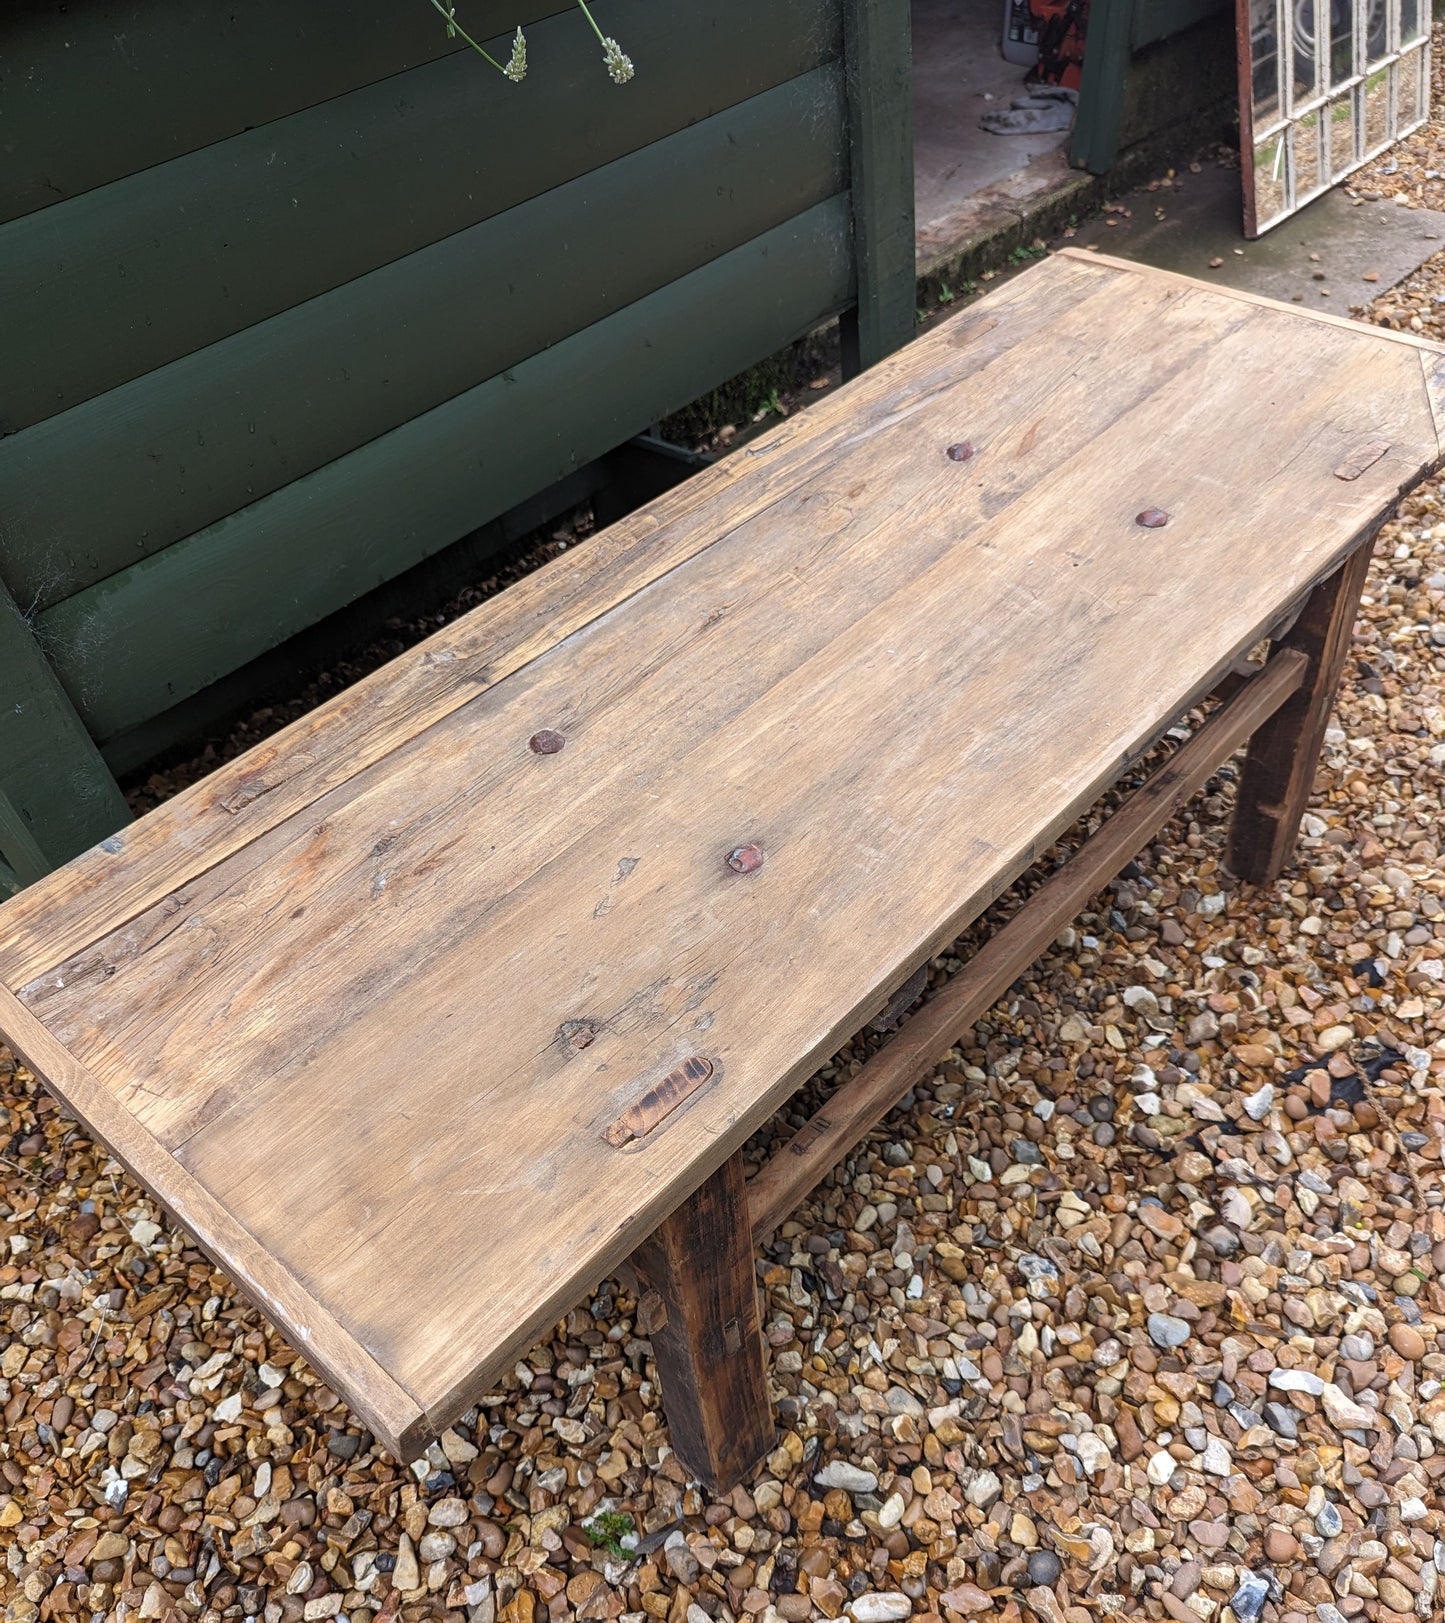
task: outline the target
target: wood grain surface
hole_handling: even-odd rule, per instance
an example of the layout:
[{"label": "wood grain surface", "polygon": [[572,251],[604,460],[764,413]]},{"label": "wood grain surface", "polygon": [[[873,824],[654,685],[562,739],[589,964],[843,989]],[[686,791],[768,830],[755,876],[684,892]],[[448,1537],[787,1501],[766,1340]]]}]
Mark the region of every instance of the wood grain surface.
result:
[{"label": "wood grain surface", "polygon": [[[0,909],[0,976],[48,1039],[31,1061],[61,1096],[104,1094],[107,1115],[86,1117],[123,1156],[132,1132],[151,1156],[138,1171],[294,1335],[299,1310],[251,1277],[261,1256],[410,1400],[411,1416],[373,1429],[404,1451],[456,1417],[509,1361],[706,1181],[796,1085],[881,1007],[889,990],[953,937],[1181,711],[1322,578],[1441,455],[1426,365],[1439,350],[1082,255],[1050,259],[747,449],[543,571]],[[1371,439],[1390,449],[1349,482],[1333,471]],[[700,1060],[712,1070],[687,1094],[667,1078]],[[381,1410],[333,1359],[337,1390]],[[528,746],[543,729],[565,740],[552,754]]]}]

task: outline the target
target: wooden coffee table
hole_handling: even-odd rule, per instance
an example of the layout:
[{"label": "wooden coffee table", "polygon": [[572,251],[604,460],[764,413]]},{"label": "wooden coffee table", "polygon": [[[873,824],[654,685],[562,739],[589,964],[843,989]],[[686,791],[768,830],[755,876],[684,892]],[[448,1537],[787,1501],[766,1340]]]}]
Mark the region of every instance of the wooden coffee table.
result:
[{"label": "wooden coffee table", "polygon": [[[1269,881],[1289,857],[1376,529],[1399,495],[1441,458],[1442,349],[1104,258],[1066,252],[1038,266],[732,457],[550,565],[0,908],[0,1032],[292,1339],[391,1450],[414,1456],[598,1281],[631,1255],[644,1281],[674,1447],[707,1483],[726,1486],[768,1449],[772,1434],[752,1266],[752,1238],[777,1222],[1234,750],[1251,737],[1230,861],[1245,879]],[[1269,662],[1226,678],[1227,703],[747,1189],[738,1148],[785,1099],[1273,628]]]}]

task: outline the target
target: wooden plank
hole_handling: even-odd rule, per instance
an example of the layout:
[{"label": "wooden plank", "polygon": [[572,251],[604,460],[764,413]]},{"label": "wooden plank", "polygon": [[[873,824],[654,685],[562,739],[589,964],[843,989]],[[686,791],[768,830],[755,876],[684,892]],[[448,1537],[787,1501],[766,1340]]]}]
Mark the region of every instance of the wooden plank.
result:
[{"label": "wooden plank", "polygon": [[47,858],[32,824],[22,815],[8,794],[0,788],[0,853],[6,853],[6,881],[12,891],[42,877],[57,864]]},{"label": "wooden plank", "polygon": [[672,1446],[683,1464],[714,1494],[727,1493],[773,1446],[775,1435],[767,1386],[744,1170],[737,1152],[633,1254],[633,1265],[644,1283],[658,1298],[649,1329]]},{"label": "wooden plank", "polygon": [[[841,307],[852,293],[847,195],[826,202],[742,246],[164,552],[61,602],[37,617],[57,671],[87,725],[100,742],[161,711],[625,440],[729,375],[768,355]],[[728,322],[701,322],[699,313],[726,307]]]},{"label": "wooden plank", "polygon": [[116,1101],[113,1094],[93,1077],[4,986],[0,984],[0,1032],[22,1063],[60,1095],[86,1126],[142,1184],[160,1195],[169,1213],[231,1277],[240,1281],[250,1300],[271,1318],[288,1326],[296,1349],[337,1389],[345,1389],[352,1409],[394,1453],[406,1453],[423,1418],[419,1405],[361,1348],[270,1254],[228,1216],[209,1191],[182,1173],[172,1157]]},{"label": "wooden plank", "polygon": [[842,323],[844,377],[871,365],[913,337],[916,317],[912,103],[911,21],[908,0],[846,0],[843,8],[849,113],[848,147],[857,262],[858,299]]},{"label": "wooden plank", "polygon": [[1272,884],[1290,858],[1312,790],[1321,747],[1350,645],[1361,594],[1369,571],[1373,534],[1332,577],[1317,587],[1280,645],[1283,650],[1295,651],[1308,663],[1308,674],[1299,691],[1252,740],[1238,790],[1227,861],[1234,873],[1253,884]]},{"label": "wooden plank", "polygon": [[[621,658],[601,622],[578,630],[531,665],[528,703],[577,744],[574,694],[585,691],[602,712],[586,743],[597,759],[583,791],[539,808],[533,805],[533,761],[488,741],[471,706],[460,707],[403,747],[390,770],[413,802],[442,801],[459,757],[477,751],[471,788],[513,832],[490,882],[503,893],[606,816],[613,797],[667,782],[673,758],[654,749],[657,673],[666,670],[674,749],[685,753],[742,713],[799,663],[840,635],[860,612],[856,592],[841,593],[816,562],[821,547],[841,546],[874,595],[885,596],[955,550],[957,533],[1051,474],[1055,458],[1080,454],[1107,424],[1150,397],[1162,378],[1182,373],[1231,330],[1212,317],[1218,307],[1194,297],[1140,310],[1108,275],[1093,297],[1082,297],[1072,274],[1056,283],[1067,302],[1038,301],[1053,311],[1049,359],[1021,343],[970,368],[954,346],[934,344],[937,372],[913,376],[913,410],[897,410],[885,396],[859,469],[893,470],[919,432],[946,433],[955,425],[957,391],[966,379],[977,393],[971,429],[995,444],[1001,460],[995,483],[968,483],[956,494],[950,527],[918,529],[904,524],[915,503],[957,484],[947,457],[892,483],[881,511],[875,503],[867,530],[856,535],[846,506],[820,517],[813,488],[833,458],[822,452],[810,460],[811,478],[712,528],[706,552],[672,587],[667,607],[633,631]],[[176,901],[194,914],[225,885],[228,906],[266,932],[271,950],[292,957],[286,938],[294,929],[309,934],[321,918],[314,907],[299,921],[267,923],[272,903],[244,881],[234,863],[208,870],[82,952],[55,966],[56,989],[33,989],[54,1029],[63,1036],[106,1021],[130,1001],[127,976],[140,959],[181,994],[195,975],[192,937],[171,930]],[[304,805],[304,823],[278,827],[236,857],[266,888],[265,866],[284,860],[323,815],[332,839],[354,845],[356,870],[343,888],[367,888],[373,880],[366,829],[376,817],[371,804],[352,805],[360,780],[347,770],[330,794]],[[1144,362],[1106,406],[1080,359],[1092,334],[1105,325]],[[399,867],[454,835],[449,821],[466,808],[448,806],[446,827],[418,827],[387,849]],[[714,618],[725,601],[729,638],[706,640],[682,659],[691,627]],[[221,800],[248,810],[260,785],[254,774],[227,788]],[[731,638],[746,636],[758,645],[740,669]],[[1028,455],[1029,434],[1037,441],[1047,421],[1050,457]],[[370,923],[375,938],[403,920],[398,913]],[[6,955],[3,967],[23,986],[19,960]],[[474,903],[460,898],[471,929],[479,923]],[[150,1121],[162,1101],[135,1101]],[[179,1091],[169,1101],[176,1113],[188,1108]],[[53,943],[56,924],[36,908]],[[152,1036],[162,1042],[170,1023],[156,1023]],[[765,550],[753,538],[763,528],[772,538]],[[203,821],[194,807],[181,829]],[[394,960],[402,966],[408,955],[398,941]]]},{"label": "wooden plank", "polygon": [[[1222,296],[1304,321],[1333,327],[1341,331],[1359,333],[1360,322],[1325,311],[1302,307],[1242,288],[1220,285],[1217,290]],[[1397,343],[1421,352],[1427,390],[1431,395],[1437,417],[1440,413],[1439,402],[1445,387],[1442,377],[1442,363],[1445,359],[1445,344],[1408,331],[1397,329],[1373,328],[1385,342]],[[1151,285],[1199,286],[1195,280],[1181,273],[1164,270],[1140,262],[1072,247],[1059,249],[1057,256],[1094,263],[1141,277]]]},{"label": "wooden plank", "polygon": [[6,536],[6,572],[17,593],[41,610],[219,520],[381,435],[844,190],[842,68],[834,64],[785,84],[323,295],[0,441],[0,485],[14,519]]},{"label": "wooden plank", "polygon": [[[152,0],[128,7],[55,5],[54,0],[11,0],[0,23],[0,147],[7,159],[0,171],[0,223],[284,117],[372,82],[468,48],[447,38],[444,26],[429,7],[314,0],[302,9],[288,0],[252,0],[240,8],[217,0]],[[471,0],[465,11],[469,29],[478,39],[500,35],[566,9],[552,0],[505,5],[499,0]]]},{"label": "wooden plank", "polygon": [[1081,76],[1078,110],[1069,145],[1071,163],[1096,175],[1106,174],[1116,160],[1122,122],[1126,75],[1130,54],[1130,34],[1134,0],[1093,0],[1088,21],[1088,39]]},{"label": "wooden plank", "polygon": [[453,54],[0,227],[0,305],[10,316],[0,328],[0,430],[12,432],[261,321],[796,76],[837,55],[837,9],[831,0],[749,0],[702,18],[693,7],[657,7],[644,0],[609,0],[610,21],[620,39],[646,40],[647,94],[618,89],[599,66],[596,36],[570,11],[537,24],[532,43],[536,71],[520,87],[507,83],[465,53]]},{"label": "wooden plank", "polygon": [[762,1244],[804,1197],[936,1065],[1095,895],[1116,877],[1230,756],[1302,686],[1309,662],[1303,652],[1285,648],[1205,722],[1060,869],[1050,875],[1016,912],[903,1028],[870,1057],[748,1182],[748,1203],[754,1244]]},{"label": "wooden plank", "polygon": [[23,883],[29,883],[114,832],[131,819],[126,803],[55,675],[29,624],[4,586],[0,585],[0,736],[0,854]]},{"label": "wooden plank", "polygon": [[582,546],[574,548],[297,722],[152,811],[119,840],[117,849],[96,849],[54,874],[6,911],[0,937],[0,977],[20,986],[160,903],[176,881],[204,874],[326,797],[463,706],[802,488],[851,444],[886,434],[951,385],[969,379],[1056,320],[1067,320],[1106,295],[1115,278],[1088,262],[1057,261],[1045,285],[1007,284],[990,295],[987,310],[962,313],[915,355],[892,356],[841,394],[832,394]]}]

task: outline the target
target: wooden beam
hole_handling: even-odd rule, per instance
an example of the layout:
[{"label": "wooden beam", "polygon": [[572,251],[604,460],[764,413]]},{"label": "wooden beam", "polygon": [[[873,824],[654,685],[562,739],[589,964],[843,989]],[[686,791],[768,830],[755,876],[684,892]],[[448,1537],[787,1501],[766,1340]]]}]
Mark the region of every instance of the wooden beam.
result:
[{"label": "wooden beam", "polygon": [[672,1444],[681,1461],[713,1492],[727,1492],[773,1446],[774,1430],[766,1381],[745,1180],[740,1151],[731,1158],[634,1253],[631,1264],[654,1301],[645,1300],[641,1319],[651,1337]]},{"label": "wooden beam", "polygon": [[1306,678],[1309,661],[1298,649],[1283,649],[1159,768],[1067,863],[1050,877],[947,985],[865,1063],[749,1182],[748,1197],[754,1243],[761,1243],[805,1196],[940,1059],[1096,893],[1124,867],[1226,760],[1294,694]]},{"label": "wooden beam", "polygon": [[841,321],[844,378],[850,377],[905,344],[913,335],[916,318],[912,104],[911,20],[908,0],[843,0],[849,115],[849,152],[857,278],[857,304]]},{"label": "wooden beam", "polygon": [[1250,883],[1268,884],[1277,877],[1291,855],[1312,789],[1319,754],[1350,643],[1359,600],[1368,573],[1374,535],[1358,547],[1335,574],[1315,588],[1279,648],[1296,652],[1306,661],[1306,675],[1297,692],[1252,738],[1245,763],[1234,816],[1227,861],[1232,871]]},{"label": "wooden beam", "polygon": [[1071,163],[1096,175],[1105,174],[1116,161],[1121,127],[1126,75],[1130,58],[1130,38],[1135,0],[1095,0],[1090,14],[1088,44],[1082,71],[1078,108],[1070,144]]},{"label": "wooden beam", "polygon": [[4,586],[0,585],[0,746],[0,856],[22,884],[29,884],[130,821],[126,803],[26,621]]}]

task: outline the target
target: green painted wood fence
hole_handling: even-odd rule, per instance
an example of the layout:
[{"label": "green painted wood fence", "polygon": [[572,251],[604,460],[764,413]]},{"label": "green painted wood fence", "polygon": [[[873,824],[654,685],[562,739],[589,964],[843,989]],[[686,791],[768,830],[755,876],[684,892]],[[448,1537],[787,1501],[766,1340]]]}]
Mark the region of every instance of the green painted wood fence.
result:
[{"label": "green painted wood fence", "polygon": [[324,617],[456,542],[832,316],[841,315],[849,365],[865,365],[908,339],[914,318],[907,0],[598,1],[596,15],[638,64],[632,84],[612,85],[581,13],[554,0],[474,0],[458,17],[503,58],[515,23],[527,27],[531,72],[521,86],[506,82],[446,33],[428,0],[134,0],[125,6],[13,0],[0,19],[0,658],[0,882],[24,883],[115,830],[127,813],[105,762],[134,758],[134,740],[164,741],[170,712]]}]

